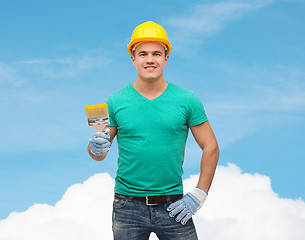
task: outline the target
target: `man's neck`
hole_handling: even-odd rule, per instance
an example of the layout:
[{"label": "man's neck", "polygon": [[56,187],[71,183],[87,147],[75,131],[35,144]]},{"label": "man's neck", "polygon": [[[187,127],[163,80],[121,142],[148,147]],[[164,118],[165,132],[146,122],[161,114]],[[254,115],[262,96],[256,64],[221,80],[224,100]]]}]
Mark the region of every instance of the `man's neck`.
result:
[{"label": "man's neck", "polygon": [[135,80],[137,81],[133,83],[133,87],[142,95],[147,98],[151,100],[158,97],[164,92],[167,87],[168,83],[162,78],[162,79],[154,81],[147,81],[139,79]]}]

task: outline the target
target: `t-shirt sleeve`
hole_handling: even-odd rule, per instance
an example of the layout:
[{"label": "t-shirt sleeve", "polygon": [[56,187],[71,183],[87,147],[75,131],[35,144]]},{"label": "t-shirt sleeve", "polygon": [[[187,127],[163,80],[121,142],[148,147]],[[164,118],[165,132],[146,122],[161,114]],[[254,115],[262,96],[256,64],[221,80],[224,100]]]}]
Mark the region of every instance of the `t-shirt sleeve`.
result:
[{"label": "t-shirt sleeve", "polygon": [[202,123],[208,120],[202,103],[195,93],[191,92],[190,95],[189,101],[188,112],[187,122],[188,126],[194,126]]},{"label": "t-shirt sleeve", "polygon": [[117,124],[115,119],[114,110],[113,103],[111,97],[111,96],[107,99],[106,103],[108,108],[109,118],[110,124],[106,125],[109,127],[117,127]]}]

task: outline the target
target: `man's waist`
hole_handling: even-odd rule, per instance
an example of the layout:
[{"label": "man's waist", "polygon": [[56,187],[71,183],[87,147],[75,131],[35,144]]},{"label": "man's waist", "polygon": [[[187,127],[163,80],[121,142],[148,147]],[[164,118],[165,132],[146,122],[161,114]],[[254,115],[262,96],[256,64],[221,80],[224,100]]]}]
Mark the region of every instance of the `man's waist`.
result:
[{"label": "man's waist", "polygon": [[119,197],[121,196],[128,197],[128,198],[143,202],[148,206],[158,205],[159,204],[166,203],[166,202],[170,203],[174,201],[183,197],[183,194],[167,195],[146,196],[145,197],[131,196],[129,196],[121,194],[117,194],[116,192],[116,196]]}]

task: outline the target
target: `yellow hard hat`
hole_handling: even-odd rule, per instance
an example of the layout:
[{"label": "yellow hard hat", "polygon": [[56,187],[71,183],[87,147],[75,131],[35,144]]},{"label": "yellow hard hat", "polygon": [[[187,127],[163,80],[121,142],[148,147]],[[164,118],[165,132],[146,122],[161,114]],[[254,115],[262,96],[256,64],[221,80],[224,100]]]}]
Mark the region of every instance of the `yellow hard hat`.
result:
[{"label": "yellow hard hat", "polygon": [[133,46],[137,43],[142,42],[152,41],[164,43],[167,47],[167,54],[169,54],[172,48],[172,47],[168,40],[167,34],[165,30],[162,26],[151,21],[148,21],[141,24],[134,29],[131,39],[130,43],[127,46],[128,51],[131,56],[133,55],[132,50]]}]

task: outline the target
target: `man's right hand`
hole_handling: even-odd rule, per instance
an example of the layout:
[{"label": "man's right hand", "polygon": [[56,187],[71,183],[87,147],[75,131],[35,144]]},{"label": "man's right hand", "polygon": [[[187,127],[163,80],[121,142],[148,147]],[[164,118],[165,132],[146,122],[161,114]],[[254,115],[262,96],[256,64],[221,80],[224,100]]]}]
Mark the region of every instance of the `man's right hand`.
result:
[{"label": "man's right hand", "polygon": [[108,141],[110,138],[109,131],[110,130],[106,128],[101,132],[96,132],[90,135],[89,143],[90,149],[93,155],[99,156],[104,152],[108,151],[110,149],[111,145],[112,144]]}]

